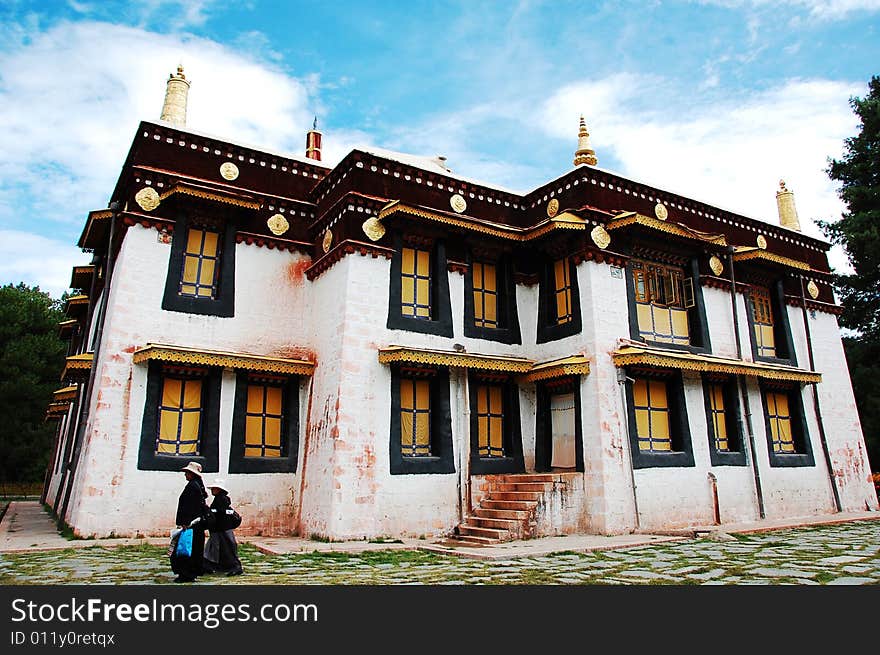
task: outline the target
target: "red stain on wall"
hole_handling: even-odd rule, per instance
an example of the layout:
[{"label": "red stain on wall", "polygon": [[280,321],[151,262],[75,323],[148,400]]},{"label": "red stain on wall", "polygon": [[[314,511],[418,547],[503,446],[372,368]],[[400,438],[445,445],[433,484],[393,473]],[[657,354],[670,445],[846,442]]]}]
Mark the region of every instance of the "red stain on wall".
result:
[{"label": "red stain on wall", "polygon": [[305,270],[310,266],[311,262],[309,259],[299,259],[287,265],[287,278],[292,286],[301,286],[303,283]]},{"label": "red stain on wall", "polygon": [[310,349],[293,345],[292,345],[279,348],[272,352],[270,356],[293,359],[306,360],[312,362],[317,362],[317,357],[314,351]]}]

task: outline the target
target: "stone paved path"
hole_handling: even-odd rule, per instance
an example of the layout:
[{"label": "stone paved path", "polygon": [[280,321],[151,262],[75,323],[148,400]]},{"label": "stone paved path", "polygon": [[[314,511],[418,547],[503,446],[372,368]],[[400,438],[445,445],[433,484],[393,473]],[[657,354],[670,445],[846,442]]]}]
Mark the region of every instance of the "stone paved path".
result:
[{"label": "stone paved path", "polygon": [[[724,541],[700,539],[664,542],[615,550],[580,553],[562,551],[546,555],[494,561],[482,561],[417,550],[387,550],[361,553],[329,552],[264,554],[248,543],[241,546],[241,554],[246,574],[238,577],[206,576],[196,584],[475,584],[707,584],[799,584],[826,584],[847,585],[880,584],[880,521],[874,520],[734,536]],[[147,544],[0,554],[0,584],[119,584],[170,583],[172,579],[163,547]]]}]

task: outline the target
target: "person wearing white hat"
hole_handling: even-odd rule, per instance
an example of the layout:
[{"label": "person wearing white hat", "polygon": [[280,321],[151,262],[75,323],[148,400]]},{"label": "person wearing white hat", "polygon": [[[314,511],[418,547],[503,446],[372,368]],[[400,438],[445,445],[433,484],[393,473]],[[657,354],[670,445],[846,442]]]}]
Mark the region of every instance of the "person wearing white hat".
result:
[{"label": "person wearing white hat", "polygon": [[204,566],[207,571],[214,572],[224,572],[229,576],[239,575],[243,572],[242,567],[237,551],[237,544],[234,534],[234,527],[230,522],[230,518],[237,515],[232,508],[227,485],[223,479],[217,478],[208,485],[213,497],[211,507],[211,518],[208,523],[210,537],[205,548],[204,559]]},{"label": "person wearing white hat", "polygon": [[203,571],[203,557],[205,538],[204,527],[199,525],[202,518],[206,516],[208,508],[205,502],[207,495],[202,478],[202,466],[197,462],[190,462],[180,470],[185,474],[187,482],[179,497],[176,518],[176,525],[183,529],[193,527],[192,554],[187,560],[179,563],[175,570],[178,575],[174,582],[193,582]]}]

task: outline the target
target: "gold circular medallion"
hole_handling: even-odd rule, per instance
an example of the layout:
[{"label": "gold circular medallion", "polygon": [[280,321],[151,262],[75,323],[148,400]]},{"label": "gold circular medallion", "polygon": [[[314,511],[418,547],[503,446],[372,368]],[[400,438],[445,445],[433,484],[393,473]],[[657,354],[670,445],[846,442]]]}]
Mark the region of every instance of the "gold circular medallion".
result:
[{"label": "gold circular medallion", "polygon": [[548,217],[554,217],[557,215],[559,208],[559,203],[558,199],[554,198],[548,202],[546,210]]},{"label": "gold circular medallion", "polygon": [[819,289],[815,282],[816,281],[811,280],[807,285],[807,290],[810,295],[813,299],[817,298],[819,294]]},{"label": "gold circular medallion", "polygon": [[761,249],[766,249],[768,245],[767,240],[764,235],[759,235],[756,240],[757,246]]},{"label": "gold circular medallion", "polygon": [[267,226],[272,233],[276,235],[284,234],[289,228],[289,223],[283,215],[276,213],[267,220]]},{"label": "gold circular medallion", "polygon": [[450,204],[454,211],[460,213],[464,212],[467,208],[467,204],[464,198],[459,194],[454,194],[450,199]]},{"label": "gold circular medallion", "polygon": [[603,250],[609,246],[611,241],[611,237],[607,231],[602,225],[597,225],[591,232],[591,237],[596,246]]},{"label": "gold circular medallion", "polygon": [[385,233],[385,226],[375,217],[371,217],[363,223],[362,228],[367,237],[372,241],[377,241],[383,237]]},{"label": "gold circular medallion", "polygon": [[724,268],[723,264],[720,258],[714,255],[710,257],[709,264],[711,271],[717,276],[723,272]]},{"label": "gold circular medallion", "polygon": [[151,187],[143,187],[135,196],[135,200],[142,209],[146,211],[151,211],[160,205],[161,200],[157,191]]},{"label": "gold circular medallion", "polygon": [[322,248],[324,253],[327,253],[329,251],[333,241],[333,234],[329,229],[325,231],[322,243]]},{"label": "gold circular medallion", "polygon": [[223,178],[230,181],[237,179],[239,175],[239,169],[234,163],[230,162],[224,162],[220,167],[220,173]]},{"label": "gold circular medallion", "polygon": [[668,211],[664,204],[658,202],[655,206],[655,213],[656,217],[660,220],[666,220],[668,217]]}]

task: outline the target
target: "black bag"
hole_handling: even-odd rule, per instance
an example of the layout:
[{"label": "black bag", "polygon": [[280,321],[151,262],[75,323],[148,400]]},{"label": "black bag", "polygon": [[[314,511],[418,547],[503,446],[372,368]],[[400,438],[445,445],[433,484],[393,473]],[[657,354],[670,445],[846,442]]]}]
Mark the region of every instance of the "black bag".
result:
[{"label": "black bag", "polygon": [[242,521],[242,517],[233,509],[228,509],[222,522],[224,530],[233,530],[239,527]]}]

